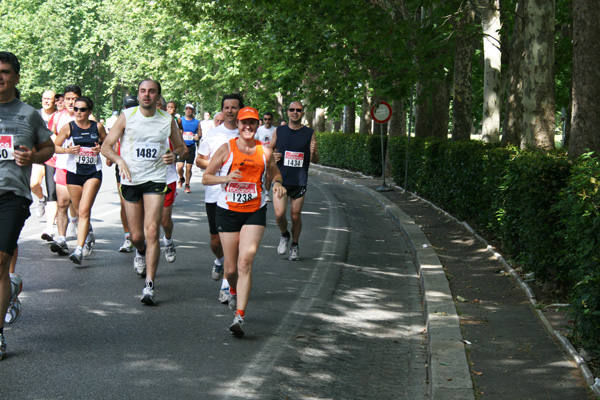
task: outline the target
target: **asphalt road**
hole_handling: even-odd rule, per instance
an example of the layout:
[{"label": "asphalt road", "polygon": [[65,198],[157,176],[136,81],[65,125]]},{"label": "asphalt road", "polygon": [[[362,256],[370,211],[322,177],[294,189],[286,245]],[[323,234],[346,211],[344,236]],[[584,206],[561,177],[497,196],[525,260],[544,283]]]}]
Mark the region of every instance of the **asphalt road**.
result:
[{"label": "asphalt road", "polygon": [[426,392],[426,347],[418,281],[407,244],[391,223],[366,196],[336,183],[325,183],[312,176],[304,208],[299,262],[292,262],[275,252],[280,236],[269,204],[267,229],[253,268],[253,288],[245,322],[246,336],[242,339],[233,338],[227,330],[234,314],[217,300],[220,284],[210,278],[212,259],[199,173],[192,180],[192,194],[179,192],[174,210],[177,261],[171,265],[161,256],[155,288],[158,305],[150,308],[139,301],[144,283],[133,271],[133,255],[117,252],[123,240],[113,169],[105,168],[103,185],[91,215],[97,239],[93,253],[77,268],[68,258],[51,253],[47,244],[39,239],[46,218],[36,219],[34,209],[22,232],[17,272],[23,277],[22,312],[17,323],[4,327],[9,353],[0,364],[0,399],[119,399],[332,398],[424,398]]}]

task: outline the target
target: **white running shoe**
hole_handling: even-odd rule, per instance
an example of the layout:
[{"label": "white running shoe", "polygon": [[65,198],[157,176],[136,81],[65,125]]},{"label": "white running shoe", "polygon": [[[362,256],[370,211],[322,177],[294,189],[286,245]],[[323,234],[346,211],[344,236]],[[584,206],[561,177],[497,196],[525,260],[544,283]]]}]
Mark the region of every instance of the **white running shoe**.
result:
[{"label": "white running shoe", "polygon": [[176,252],[175,247],[173,242],[165,247],[165,257],[168,262],[171,263],[175,262],[176,258]]},{"label": "white running shoe", "polygon": [[42,200],[38,200],[37,208],[37,212],[36,214],[37,218],[40,218],[44,216],[45,214],[45,209],[47,204],[47,200],[46,196],[43,196]]},{"label": "white running shoe", "polygon": [[224,268],[223,265],[221,265],[217,264],[216,259],[213,264],[212,271],[212,275],[211,275],[213,280],[217,281],[222,279],[223,275]]},{"label": "white running shoe", "polygon": [[219,290],[219,302],[223,304],[227,304],[229,301],[230,295],[229,288],[224,288]]},{"label": "white running shoe", "polygon": [[142,296],[141,301],[142,302],[147,305],[152,305],[150,306],[156,305],[156,303],[154,291],[154,286],[152,281],[147,281],[145,287],[144,287]]},{"label": "white running shoe", "polygon": [[146,263],[145,256],[142,256],[136,249],[136,254],[134,258],[134,272],[141,277],[145,277],[146,275]]},{"label": "white running shoe", "polygon": [[286,237],[282,235],[280,239],[280,242],[277,250],[280,255],[283,255],[287,253],[288,249],[289,241],[290,241],[290,237]]},{"label": "white running shoe", "polygon": [[15,322],[18,318],[20,314],[21,307],[21,303],[19,299],[17,297],[9,303],[9,308],[8,306],[7,312],[5,316],[5,321],[7,324],[11,324]]},{"label": "white running shoe", "polygon": [[234,318],[233,322],[230,326],[229,329],[233,335],[240,338],[244,336],[245,332],[243,326],[244,322],[244,318],[242,317],[238,314],[236,314]]},{"label": "white running shoe", "polygon": [[66,238],[69,239],[76,239],[77,237],[77,233],[78,223],[77,221],[74,223],[70,221],[69,220],[66,232]]},{"label": "white running shoe", "polygon": [[119,252],[129,253],[134,251],[134,248],[131,242],[129,237],[126,237],[123,244],[119,249]]},{"label": "white running shoe", "polygon": [[228,304],[230,310],[235,311],[237,310],[237,295],[233,295],[231,294],[229,295]]},{"label": "white running shoe", "polygon": [[95,236],[92,230],[88,234],[84,243],[83,250],[83,256],[86,257],[90,255],[92,251],[95,244]]},{"label": "white running shoe", "polygon": [[77,248],[69,257],[72,262],[78,265],[81,265],[84,256],[83,252],[86,250],[79,250],[79,248]]},{"label": "white running shoe", "polygon": [[294,261],[300,260],[299,259],[299,249],[298,245],[297,245],[293,244],[295,245],[291,245],[289,253],[289,260]]}]

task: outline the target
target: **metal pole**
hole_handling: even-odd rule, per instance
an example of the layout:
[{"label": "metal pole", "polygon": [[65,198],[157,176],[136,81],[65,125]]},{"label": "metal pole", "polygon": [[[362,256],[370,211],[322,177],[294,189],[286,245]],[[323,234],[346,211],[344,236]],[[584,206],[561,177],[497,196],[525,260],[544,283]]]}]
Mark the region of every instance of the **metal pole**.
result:
[{"label": "metal pole", "polygon": [[382,170],[383,184],[376,189],[376,191],[383,192],[392,191],[393,189],[392,187],[387,185],[386,182],[385,160],[384,146],[383,131],[382,124],[378,123],[379,127],[379,131],[381,139],[381,143],[382,165]]},{"label": "metal pole", "polygon": [[409,112],[409,120],[407,140],[406,144],[405,161],[405,170],[404,191],[408,191],[408,177],[409,155],[409,150],[410,138],[412,127],[413,104],[414,92],[414,84],[411,88],[411,92]]}]

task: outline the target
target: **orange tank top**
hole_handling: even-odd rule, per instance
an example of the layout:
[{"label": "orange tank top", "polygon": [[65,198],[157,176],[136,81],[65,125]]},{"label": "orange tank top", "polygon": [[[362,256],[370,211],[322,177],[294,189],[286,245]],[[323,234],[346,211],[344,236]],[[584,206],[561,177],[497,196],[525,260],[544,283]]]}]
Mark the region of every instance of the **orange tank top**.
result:
[{"label": "orange tank top", "polygon": [[222,190],[217,202],[217,205],[222,208],[237,212],[254,212],[265,205],[265,201],[263,187],[266,177],[267,162],[263,147],[260,141],[255,140],[256,145],[254,154],[250,155],[242,153],[237,146],[236,138],[229,140],[230,151],[225,163],[222,166],[219,172],[219,176],[225,176],[235,170],[239,170],[242,176],[237,182],[230,182],[222,186]]}]

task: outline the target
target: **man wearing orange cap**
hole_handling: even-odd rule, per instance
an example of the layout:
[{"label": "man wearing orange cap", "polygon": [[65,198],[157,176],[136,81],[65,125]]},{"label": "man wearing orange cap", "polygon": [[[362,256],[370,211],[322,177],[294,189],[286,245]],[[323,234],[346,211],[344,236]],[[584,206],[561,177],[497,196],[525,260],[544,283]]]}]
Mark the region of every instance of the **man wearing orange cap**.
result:
[{"label": "man wearing orange cap", "polygon": [[286,191],[282,184],[281,175],[274,161],[271,149],[265,147],[254,137],[259,126],[259,118],[257,110],[251,107],[245,107],[239,110],[237,123],[239,136],[222,145],[213,156],[203,175],[203,184],[208,185],[222,185],[218,198],[215,220],[225,256],[225,276],[230,284],[231,299],[229,303],[230,308],[235,311],[234,320],[229,329],[236,338],[244,336],[244,319],[252,284],[251,274],[253,262],[266,228],[266,193],[263,188],[268,176],[274,181],[273,193],[276,199],[285,195]]}]

